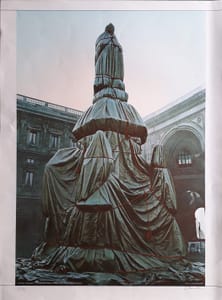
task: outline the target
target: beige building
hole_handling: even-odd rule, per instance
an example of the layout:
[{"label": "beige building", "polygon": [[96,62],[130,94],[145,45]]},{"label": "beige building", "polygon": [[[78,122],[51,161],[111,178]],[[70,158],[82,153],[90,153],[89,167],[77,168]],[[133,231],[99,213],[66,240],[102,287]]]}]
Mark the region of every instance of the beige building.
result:
[{"label": "beige building", "polygon": [[73,139],[72,130],[77,120],[81,116],[82,112],[77,110],[30,97],[22,95],[17,95],[17,193],[16,226],[16,253],[17,257],[30,257],[35,247],[39,244],[42,239],[42,228],[44,219],[42,215],[41,199],[42,179],[45,165],[58,149],[77,145],[76,141]]},{"label": "beige building", "polygon": [[162,144],[166,157],[167,166],[170,170],[173,176],[177,195],[177,203],[178,207],[177,218],[185,237],[187,241],[197,239],[195,223],[195,212],[198,207],[204,207],[204,173],[205,133],[205,89],[197,89],[173,102],[169,105],[158,111],[149,115],[144,118],[145,123],[148,129],[148,137],[143,149],[146,160],[151,161],[153,147],[157,144]]}]

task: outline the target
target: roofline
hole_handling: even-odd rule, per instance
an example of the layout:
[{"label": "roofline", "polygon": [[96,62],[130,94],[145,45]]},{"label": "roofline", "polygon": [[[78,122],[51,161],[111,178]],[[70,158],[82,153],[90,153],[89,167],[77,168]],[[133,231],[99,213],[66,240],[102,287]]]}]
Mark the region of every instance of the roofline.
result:
[{"label": "roofline", "polygon": [[[193,90],[178,98],[170,103],[166,105],[162,108],[154,112],[149,114],[143,118],[143,120],[146,124],[147,121],[150,121],[157,116],[159,116],[162,114],[170,113],[171,110],[174,110],[177,106],[181,106],[181,104],[186,104],[190,101],[189,100],[191,101],[199,95],[199,96],[204,95],[205,96],[205,88],[204,86],[200,86]],[[202,100],[202,97],[200,97],[201,103],[205,101],[205,97]]]},{"label": "roofline", "polygon": [[78,110],[49,102],[41,100],[36,98],[26,96],[24,95],[18,94],[16,95],[17,101],[17,111],[22,111],[33,114],[38,116],[55,119],[56,120],[64,121],[72,123],[75,123],[78,119],[83,113],[84,112]]},{"label": "roofline", "polygon": [[17,101],[25,101],[23,102],[28,103],[31,105],[37,105],[41,107],[46,107],[53,110],[61,112],[67,112],[74,115],[81,116],[83,113],[83,111],[82,111],[68,107],[58,104],[47,101],[40,99],[32,97],[25,95],[20,94],[16,94]]},{"label": "roofline", "polygon": [[148,126],[155,126],[159,123],[162,123],[166,121],[170,118],[171,118],[175,117],[184,112],[190,110],[199,105],[203,105],[205,101],[205,89],[201,87],[197,88],[197,89],[193,90],[185,95],[172,102],[161,109],[157,111],[146,116],[143,120],[147,127]]}]

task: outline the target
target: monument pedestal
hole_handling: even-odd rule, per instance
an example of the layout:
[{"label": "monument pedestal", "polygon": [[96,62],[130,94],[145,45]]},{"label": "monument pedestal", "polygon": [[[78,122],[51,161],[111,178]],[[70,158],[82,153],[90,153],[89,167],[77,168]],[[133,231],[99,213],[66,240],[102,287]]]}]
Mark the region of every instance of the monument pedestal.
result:
[{"label": "monument pedestal", "polygon": [[64,268],[61,267],[60,273],[54,271],[36,267],[30,259],[17,259],[16,285],[69,285],[73,286],[90,285],[100,286],[104,285],[125,286],[170,286],[174,285],[179,286],[202,286],[205,284],[204,273],[204,264],[198,263],[188,266],[180,270],[180,274],[174,271],[179,268],[176,264],[175,268],[165,270],[163,269],[151,269],[146,272],[115,273],[85,272],[78,273],[76,272],[69,272]]}]

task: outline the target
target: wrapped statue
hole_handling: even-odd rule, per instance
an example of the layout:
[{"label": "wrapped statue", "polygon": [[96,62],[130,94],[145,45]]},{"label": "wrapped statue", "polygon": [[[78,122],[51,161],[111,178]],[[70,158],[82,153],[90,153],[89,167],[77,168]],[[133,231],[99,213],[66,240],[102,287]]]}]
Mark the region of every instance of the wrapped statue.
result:
[{"label": "wrapped statue", "polygon": [[124,74],[123,65],[123,59],[122,48],[114,34],[114,26],[111,24],[107,25],[104,33],[99,36],[96,42],[95,68],[95,74],[94,91],[95,93],[105,87],[119,88],[124,90],[123,78]]},{"label": "wrapped statue", "polygon": [[181,261],[186,254],[186,248],[179,228],[175,218],[176,200],[172,179],[165,165],[161,145],[155,148],[151,165],[144,160],[141,151],[141,146],[147,139],[147,130],[141,118],[133,106],[127,103],[128,98],[123,81],[123,51],[114,34],[114,26],[109,24],[102,35],[98,38],[96,43],[94,97],[92,106],[80,117],[73,130],[73,134],[82,147],[62,149],[58,151],[46,165],[43,181],[43,210],[46,221],[45,225],[44,240],[34,253],[32,258],[37,261],[39,265],[52,270],[57,270],[62,267],[69,271],[78,272],[111,272],[115,273],[128,272],[144,272],[161,268],[168,269],[171,263]]}]

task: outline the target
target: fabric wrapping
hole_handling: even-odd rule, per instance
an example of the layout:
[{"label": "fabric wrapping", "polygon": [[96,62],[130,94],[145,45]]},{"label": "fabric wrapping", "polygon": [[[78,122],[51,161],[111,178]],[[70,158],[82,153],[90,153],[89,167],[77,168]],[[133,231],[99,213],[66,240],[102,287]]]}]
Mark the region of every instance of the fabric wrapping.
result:
[{"label": "fabric wrapping", "polygon": [[[166,267],[172,261],[180,259],[186,254],[184,242],[174,217],[163,200],[166,196],[171,197],[169,186],[171,184],[165,172],[162,173],[162,179],[165,183],[164,188],[155,177],[159,171],[155,173],[154,180],[150,180],[152,170],[142,157],[139,145],[135,139],[130,138],[126,139],[123,134],[107,131],[99,131],[96,135],[86,137],[81,141],[84,146],[82,150],[71,148],[60,150],[50,161],[45,168],[43,201],[44,215],[50,217],[46,241],[35,251],[34,258],[43,261],[45,266],[54,268],[58,265],[64,264],[73,271],[124,272],[148,270],[152,268]],[[83,194],[79,199],[80,189]],[[85,189],[85,183],[90,190]],[[84,183],[80,188],[80,182]]]},{"label": "fabric wrapping", "polygon": [[[95,68],[95,72],[94,91],[96,92],[101,89],[105,87],[110,87],[114,85],[119,88],[124,90],[124,85],[123,81],[124,73],[123,59],[122,48],[117,39],[115,35],[110,34],[110,33],[105,31],[105,32],[101,34],[98,38],[96,42]],[[117,81],[119,85],[116,85]],[[114,83],[115,79],[115,85]]]},{"label": "fabric wrapping", "polygon": [[102,35],[98,38],[96,44],[95,67],[94,96],[93,104],[78,120],[73,130],[73,134],[82,146],[78,148],[69,148],[58,151],[46,166],[43,181],[43,210],[46,220],[44,233],[44,240],[34,252],[33,257],[37,266],[54,270],[65,268],[73,272],[100,272],[123,273],[152,271],[154,275],[163,269],[165,274],[180,261],[179,269],[175,271],[178,276],[183,268],[187,265],[183,259],[186,254],[186,250],[182,235],[175,219],[176,203],[175,193],[171,176],[165,166],[162,148],[155,147],[151,166],[144,160],[141,153],[141,145],[145,143],[147,136],[147,129],[140,116],[133,106],[127,103],[128,96],[123,81],[124,74],[122,49],[114,34],[114,26],[109,24]]},{"label": "fabric wrapping", "polygon": [[133,106],[127,103],[128,102],[123,102],[117,99],[113,99],[104,97],[92,105],[80,118],[75,125],[73,130],[73,134],[76,138],[78,140],[85,136],[94,134],[97,130],[108,131],[112,131],[124,134],[126,136],[139,137],[141,140],[141,144],[145,143],[147,136],[147,130],[140,116]]}]

